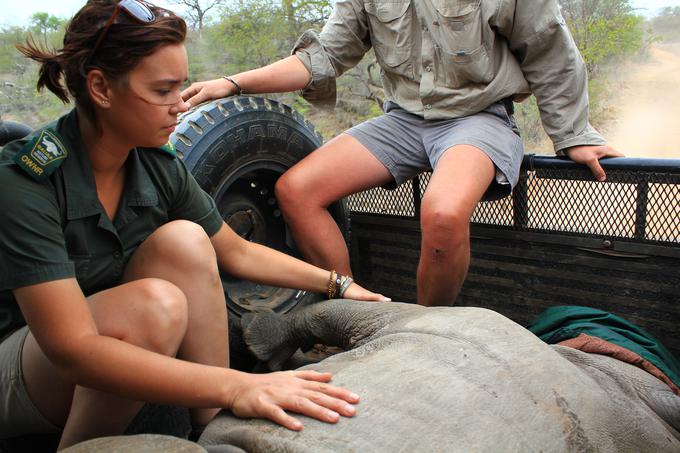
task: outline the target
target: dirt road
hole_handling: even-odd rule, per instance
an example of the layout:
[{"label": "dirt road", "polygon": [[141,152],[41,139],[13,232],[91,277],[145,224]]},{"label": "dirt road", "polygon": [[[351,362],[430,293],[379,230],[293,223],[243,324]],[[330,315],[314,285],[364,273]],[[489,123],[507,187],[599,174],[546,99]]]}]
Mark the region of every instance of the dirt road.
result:
[{"label": "dirt road", "polygon": [[629,66],[630,74],[622,74],[624,88],[616,97],[614,105],[618,112],[616,120],[606,127],[606,137],[610,143],[629,157],[653,157],[680,158],[680,43],[654,45],[649,60],[643,63]]}]

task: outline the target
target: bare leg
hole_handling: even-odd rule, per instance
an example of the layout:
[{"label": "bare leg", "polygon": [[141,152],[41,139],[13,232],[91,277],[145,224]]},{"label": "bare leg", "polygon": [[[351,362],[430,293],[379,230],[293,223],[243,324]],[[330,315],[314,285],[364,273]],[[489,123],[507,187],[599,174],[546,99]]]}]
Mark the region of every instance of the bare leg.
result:
[{"label": "bare leg", "polygon": [[[94,319],[101,334],[117,338],[159,353],[173,356],[177,354],[189,360],[221,366],[228,366],[226,307],[217,269],[215,255],[208,238],[199,226],[185,221],[177,221],[165,225],[152,234],[136,251],[126,270],[125,279],[130,282],[89,297]],[[93,437],[122,433],[139,409],[142,403],[126,400],[89,389],[77,387],[61,379],[52,365],[39,348],[33,337],[29,335],[24,348],[22,363],[28,393],[43,414],[56,425],[65,426],[60,448]],[[195,423],[203,423],[214,415],[215,410],[204,409],[193,413]],[[175,278],[177,283],[168,282],[168,278]]]},{"label": "bare leg", "polygon": [[320,267],[327,269],[334,269],[343,274],[351,274],[348,250],[340,231],[327,209],[330,204],[348,195],[385,184],[392,180],[391,173],[363,145],[354,138],[346,134],[342,134],[309,155],[285,173],[278,181],[276,187],[276,195],[286,221],[298,246],[307,260]]},{"label": "bare leg", "polygon": [[[26,388],[31,399],[43,415],[55,425],[64,427],[60,448],[94,437],[122,433],[143,404],[75,385],[62,379],[55,368],[39,347],[33,335],[29,333],[24,346],[22,356],[22,367]],[[152,351],[171,356],[175,355],[186,330],[186,299],[177,287],[165,281],[153,279],[145,279],[113,288],[88,297],[94,319],[100,334],[116,338]]]},{"label": "bare leg", "polygon": [[425,306],[444,305],[452,305],[456,300],[468,271],[470,256],[469,221],[476,206],[495,176],[495,168],[493,162],[479,149],[469,145],[460,145],[449,149],[440,158],[423,198],[421,208],[421,223],[422,237],[420,258],[417,275],[418,303]]},{"label": "bare leg", "polygon": [[[155,232],[152,240],[145,241],[136,251],[129,263],[124,276],[125,281],[148,277],[158,278],[171,282],[182,290],[187,299],[188,305],[188,324],[185,335],[178,352],[178,357],[193,362],[222,367],[229,367],[228,346],[228,331],[226,303],[219,273],[215,252],[209,238],[198,224],[186,221],[176,221],[164,225]],[[206,425],[220,409],[192,409],[192,423],[197,426]]]}]

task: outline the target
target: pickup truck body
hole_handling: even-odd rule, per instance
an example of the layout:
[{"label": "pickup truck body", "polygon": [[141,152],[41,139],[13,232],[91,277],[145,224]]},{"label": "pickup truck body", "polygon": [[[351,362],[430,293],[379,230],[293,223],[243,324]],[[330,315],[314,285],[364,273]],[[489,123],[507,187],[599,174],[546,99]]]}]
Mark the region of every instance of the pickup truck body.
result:
[{"label": "pickup truck body", "polygon": [[[579,305],[595,307],[619,315],[650,332],[676,356],[680,356],[680,160],[618,158],[605,161],[603,165],[608,175],[607,183],[596,182],[586,167],[553,157],[527,155],[524,160],[519,185],[511,196],[498,201],[480,203],[473,216],[471,228],[472,256],[470,270],[457,304],[490,308],[525,326],[545,308],[556,305]],[[424,174],[392,191],[377,189],[350,197],[352,266],[357,280],[367,287],[403,301],[415,301],[416,287],[415,277],[420,245],[419,206],[430,175]]]}]

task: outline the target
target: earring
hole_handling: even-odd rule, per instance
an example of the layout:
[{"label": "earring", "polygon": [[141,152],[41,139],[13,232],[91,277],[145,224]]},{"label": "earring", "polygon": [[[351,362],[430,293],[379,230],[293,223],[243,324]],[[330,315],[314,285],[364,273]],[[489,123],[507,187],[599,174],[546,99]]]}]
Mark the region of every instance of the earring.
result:
[{"label": "earring", "polygon": [[101,103],[102,106],[105,106],[109,104],[109,101],[105,100],[102,100]]}]

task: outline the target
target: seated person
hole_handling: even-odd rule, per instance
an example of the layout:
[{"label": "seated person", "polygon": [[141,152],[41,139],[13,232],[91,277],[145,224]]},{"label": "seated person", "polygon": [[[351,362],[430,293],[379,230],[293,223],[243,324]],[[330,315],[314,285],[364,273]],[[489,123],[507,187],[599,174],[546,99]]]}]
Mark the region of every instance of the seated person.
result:
[{"label": "seated person", "polygon": [[354,414],[359,397],[348,390],[329,385],[331,374],[306,371],[253,375],[229,369],[226,304],[217,265],[235,277],[322,293],[330,287],[348,298],[378,301],[386,299],[329,272],[239,237],[223,221],[212,199],[202,191],[167,142],[179,115],[188,109],[179,92],[188,70],[184,21],[172,13],[139,0],[91,0],[74,16],[66,31],[63,48],[54,55],[29,42],[18,49],[41,64],[39,88],[46,87],[64,101],[75,99],[75,109],[33,135],[5,146],[0,157],[0,340],[0,438],[63,430],[59,449],[89,438],[122,433],[145,401],[190,407],[194,426],[206,425],[222,407],[241,417],[265,417],[296,431],[303,426],[284,411],[289,409],[330,423]]}]

